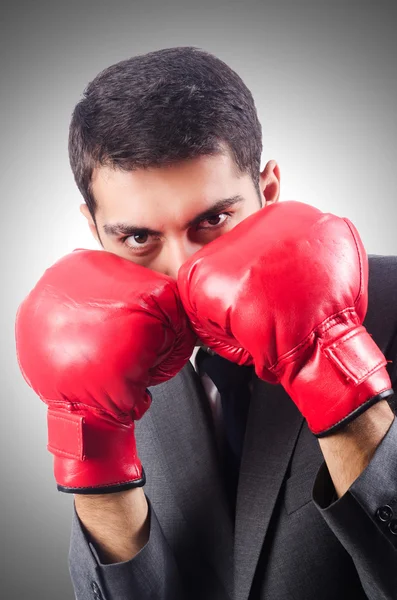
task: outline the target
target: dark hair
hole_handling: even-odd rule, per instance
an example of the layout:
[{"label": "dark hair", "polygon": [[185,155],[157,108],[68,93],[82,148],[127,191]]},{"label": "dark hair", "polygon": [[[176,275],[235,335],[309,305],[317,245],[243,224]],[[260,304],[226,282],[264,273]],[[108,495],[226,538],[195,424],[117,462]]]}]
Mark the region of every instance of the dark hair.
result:
[{"label": "dark hair", "polygon": [[109,165],[124,170],[166,165],[186,159],[220,152],[222,143],[228,147],[241,173],[248,172],[258,188],[262,140],[261,129],[252,95],[239,76],[221,60],[203,50],[192,47],[177,47],[152,52],[122,61],[105,69],[87,86],[83,98],[74,108],[69,133],[69,158],[75,181],[95,221],[96,204],[90,187],[95,166]]}]

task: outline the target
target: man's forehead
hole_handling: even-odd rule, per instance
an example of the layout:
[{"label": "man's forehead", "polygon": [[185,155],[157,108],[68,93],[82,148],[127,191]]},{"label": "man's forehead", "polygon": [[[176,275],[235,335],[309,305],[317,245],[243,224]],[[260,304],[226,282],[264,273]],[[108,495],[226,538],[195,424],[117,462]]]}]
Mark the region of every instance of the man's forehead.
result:
[{"label": "man's forehead", "polygon": [[[135,214],[141,220],[149,216],[151,222],[156,214],[160,219],[176,213],[182,219],[188,220],[194,218],[197,213],[210,209],[217,203],[246,194],[251,181],[247,174],[236,176],[235,170],[227,161],[227,157],[210,157],[194,165],[181,164],[164,168],[142,169],[129,172],[102,166],[96,170],[93,182],[92,191],[97,203],[98,215],[102,214],[103,218],[114,222],[127,220],[129,215]],[[212,158],[214,162],[208,162]]]}]

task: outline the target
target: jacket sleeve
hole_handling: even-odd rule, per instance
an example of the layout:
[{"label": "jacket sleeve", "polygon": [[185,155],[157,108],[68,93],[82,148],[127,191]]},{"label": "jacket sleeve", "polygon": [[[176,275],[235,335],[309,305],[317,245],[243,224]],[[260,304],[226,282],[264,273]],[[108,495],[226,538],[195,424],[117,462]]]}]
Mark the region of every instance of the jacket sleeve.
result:
[{"label": "jacket sleeve", "polygon": [[397,418],[393,423],[375,452],[370,463],[345,494],[335,501],[335,490],[328,470],[324,462],[320,469],[313,488],[313,500],[324,519],[351,557],[354,563],[366,594],[370,600],[397,600]]},{"label": "jacket sleeve", "polygon": [[74,507],[69,555],[69,568],[76,599],[77,600],[182,600],[186,597],[183,592],[182,581],[171,549],[167,542],[152,506],[147,498],[149,508],[150,530],[148,542],[133,559],[125,562],[105,565],[101,563],[94,545],[88,540],[82,524]]}]

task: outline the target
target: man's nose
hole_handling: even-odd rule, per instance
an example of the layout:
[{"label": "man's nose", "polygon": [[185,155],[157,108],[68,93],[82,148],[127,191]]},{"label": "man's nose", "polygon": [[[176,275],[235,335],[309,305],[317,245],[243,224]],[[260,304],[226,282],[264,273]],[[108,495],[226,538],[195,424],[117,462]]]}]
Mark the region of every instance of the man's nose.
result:
[{"label": "man's nose", "polygon": [[177,279],[179,269],[182,265],[187,260],[202,247],[201,245],[192,243],[186,240],[182,240],[174,241],[168,244],[166,249],[164,249],[164,254],[163,258],[164,262],[164,267],[163,272],[174,279]]}]

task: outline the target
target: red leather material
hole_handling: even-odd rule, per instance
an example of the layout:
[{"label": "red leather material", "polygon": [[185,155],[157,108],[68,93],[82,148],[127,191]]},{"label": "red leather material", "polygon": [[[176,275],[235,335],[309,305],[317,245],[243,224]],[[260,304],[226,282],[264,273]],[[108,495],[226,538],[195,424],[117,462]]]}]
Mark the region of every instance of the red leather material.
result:
[{"label": "red leather material", "polygon": [[82,460],[86,459],[83,426],[84,422],[84,418],[82,414],[69,413],[65,411],[57,411],[48,409],[47,414],[48,436],[48,442],[47,449],[54,454],[62,457],[71,458]]},{"label": "red leather material", "polygon": [[281,383],[307,419],[313,432],[320,434],[338,423],[374,396],[391,388],[391,383],[385,368],[386,360],[362,325],[367,310],[368,260],[357,230],[351,222],[302,203],[290,201],[267,206],[246,219],[229,232],[203,248],[186,262],[179,271],[178,284],[183,303],[197,335],[210,347],[221,355],[240,364],[254,364],[258,376],[271,383]]},{"label": "red leather material", "polygon": [[386,364],[385,358],[379,349],[370,337],[369,337],[365,328],[362,326],[349,331],[328,346],[324,346],[324,353],[328,358],[347,378],[352,380],[357,385],[366,380],[370,374]]},{"label": "red leather material", "polygon": [[151,399],[145,388],[171,378],[181,369],[190,357],[195,341],[179,298],[176,283],[171,279],[104,251],[78,250],[66,256],[49,268],[19,308],[16,321],[17,354],[21,370],[27,382],[48,406],[48,449],[55,455],[55,477],[61,487],[80,488],[121,484],[141,479],[142,469],[135,446],[134,424],[149,408]]},{"label": "red leather material", "polygon": [[109,418],[98,418],[88,411],[81,411],[77,414],[49,409],[48,414],[48,450],[54,454],[54,472],[56,481],[64,488],[83,489],[110,486],[117,486],[140,479],[142,475],[142,467],[137,453],[134,432],[134,423],[127,425],[122,425],[118,422]]}]

